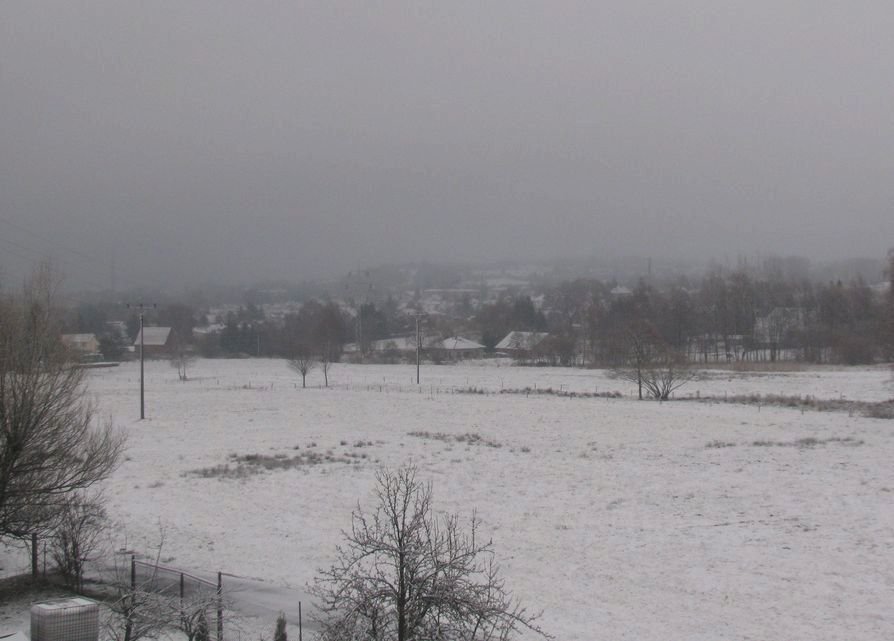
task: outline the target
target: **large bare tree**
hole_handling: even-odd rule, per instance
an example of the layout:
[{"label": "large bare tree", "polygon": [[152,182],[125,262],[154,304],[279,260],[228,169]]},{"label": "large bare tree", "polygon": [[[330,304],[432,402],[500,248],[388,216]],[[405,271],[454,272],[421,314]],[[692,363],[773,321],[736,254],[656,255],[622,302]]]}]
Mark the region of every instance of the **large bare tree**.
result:
[{"label": "large bare tree", "polygon": [[358,507],[352,516],[352,530],[344,533],[345,543],[337,548],[337,560],[332,567],[321,572],[311,588],[321,612],[321,638],[325,641],[407,641],[421,639],[466,639],[474,641],[504,640],[523,630],[548,637],[536,624],[536,617],[525,610],[506,588],[495,561],[491,540],[482,541],[474,515],[467,530],[463,529],[458,516],[433,514],[431,485],[419,481],[414,467],[404,467],[394,471],[381,470],[377,475],[375,512],[367,513]]},{"label": "large bare tree", "polygon": [[84,370],[76,367],[61,342],[53,302],[55,283],[50,269],[42,267],[32,278],[20,296],[0,295],[0,538],[44,531],[51,528],[72,493],[89,487],[107,477],[117,467],[124,438],[107,423],[98,426],[93,407],[86,397]]}]

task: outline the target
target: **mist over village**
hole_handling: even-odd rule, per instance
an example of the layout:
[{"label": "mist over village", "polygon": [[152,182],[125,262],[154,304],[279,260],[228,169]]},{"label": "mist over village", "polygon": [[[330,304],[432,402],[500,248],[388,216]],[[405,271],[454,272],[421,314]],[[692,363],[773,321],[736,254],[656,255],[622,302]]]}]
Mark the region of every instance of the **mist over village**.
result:
[{"label": "mist over village", "polygon": [[446,4],[286,2],[11,2],[0,7],[0,641],[519,641],[894,639],[894,477],[894,157],[892,8],[881,2],[837,5],[798,2],[455,2]]}]

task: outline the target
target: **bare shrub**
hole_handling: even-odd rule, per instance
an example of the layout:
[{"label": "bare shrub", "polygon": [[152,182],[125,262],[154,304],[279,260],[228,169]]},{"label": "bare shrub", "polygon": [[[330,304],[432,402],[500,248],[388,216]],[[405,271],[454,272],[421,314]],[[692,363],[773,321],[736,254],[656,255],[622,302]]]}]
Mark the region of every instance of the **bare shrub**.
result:
[{"label": "bare shrub", "polygon": [[638,321],[631,324],[624,332],[625,356],[623,364],[613,370],[614,376],[637,385],[638,397],[641,401],[645,395],[656,400],[668,400],[672,393],[690,381],[695,377],[695,372],[687,358],[665,342],[651,323],[647,321]]},{"label": "bare shrub", "polygon": [[137,581],[132,569],[116,561],[108,587],[112,594],[105,601],[106,608],[102,625],[105,639],[112,641],[139,641],[145,639],[172,638],[172,632],[179,629],[189,641],[208,641],[210,636],[207,615],[209,611],[222,610],[226,605],[225,599],[212,588],[198,591],[182,599],[177,590],[159,576],[159,561],[164,543],[164,531],[162,528],[159,542],[153,562],[144,565],[151,569],[149,575]]},{"label": "bare shrub", "polygon": [[419,438],[434,440],[450,443],[464,443],[468,445],[481,445],[493,448],[501,448],[503,443],[490,439],[486,438],[477,433],[450,434],[439,432],[417,431],[411,431],[407,435]]},{"label": "bare shrub", "polygon": [[68,587],[77,592],[82,592],[85,565],[101,547],[106,531],[106,515],[100,495],[91,497],[79,492],[69,496],[63,507],[50,541],[52,557],[60,574]]},{"label": "bare shrub", "polygon": [[787,447],[810,448],[831,443],[836,443],[849,446],[856,446],[863,445],[865,441],[856,439],[852,437],[831,437],[824,439],[813,437],[807,437],[786,442],[781,441],[765,440],[757,440],[751,443],[755,447]]},{"label": "bare shrub", "polygon": [[307,449],[291,456],[284,453],[280,453],[272,455],[264,454],[229,454],[227,463],[185,472],[182,476],[197,476],[205,478],[219,478],[240,479],[270,471],[278,471],[331,463],[352,464],[357,464],[360,458],[366,458],[365,454],[359,457],[349,455],[339,456],[330,451],[324,453]]},{"label": "bare shrub", "polygon": [[880,419],[894,419],[894,401],[886,401],[888,402],[873,403],[868,405],[864,410],[864,414],[866,417]]},{"label": "bare shrub", "polygon": [[709,442],[704,446],[707,448],[722,448],[735,447],[736,443],[732,442],[728,442],[719,440],[714,440]]}]

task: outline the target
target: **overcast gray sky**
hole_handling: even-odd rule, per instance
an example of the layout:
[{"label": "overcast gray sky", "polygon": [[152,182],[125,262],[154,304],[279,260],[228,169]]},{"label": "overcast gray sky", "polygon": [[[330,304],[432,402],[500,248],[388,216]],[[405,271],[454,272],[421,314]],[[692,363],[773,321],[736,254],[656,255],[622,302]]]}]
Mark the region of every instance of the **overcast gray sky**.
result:
[{"label": "overcast gray sky", "polygon": [[385,261],[605,255],[712,256],[763,253],[800,254],[819,259],[883,255],[894,240],[894,6],[889,2],[662,0],[601,2],[498,0],[427,2],[25,1],[0,2],[0,263],[6,270],[57,249],[66,268],[101,286],[108,283],[110,255],[124,271],[118,284],[158,281],[318,276]]}]

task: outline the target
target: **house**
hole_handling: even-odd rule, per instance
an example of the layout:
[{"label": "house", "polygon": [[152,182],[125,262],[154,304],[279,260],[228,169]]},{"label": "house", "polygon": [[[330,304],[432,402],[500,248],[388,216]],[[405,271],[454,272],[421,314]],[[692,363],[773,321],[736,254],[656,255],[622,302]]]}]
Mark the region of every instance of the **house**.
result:
[{"label": "house", "polygon": [[174,347],[175,335],[171,327],[144,327],[137,335],[134,341],[134,347],[136,355],[140,355],[141,343],[144,347],[145,351],[145,356],[149,358],[156,357],[168,357],[172,352]]},{"label": "house", "polygon": [[480,358],[484,356],[485,346],[481,344],[459,336],[454,336],[442,340],[427,347],[426,350],[434,358],[448,360],[459,360],[467,358]]},{"label": "house", "polygon": [[611,289],[610,294],[612,297],[616,299],[629,297],[633,295],[633,291],[627,287],[619,285]]},{"label": "house", "polygon": [[62,334],[61,339],[62,343],[69,349],[81,356],[93,355],[99,353],[99,342],[94,334],[90,333],[84,333],[82,334]]},{"label": "house", "polygon": [[534,349],[549,334],[542,332],[512,331],[495,346],[496,351],[506,352],[511,355],[524,356],[529,355]]}]

